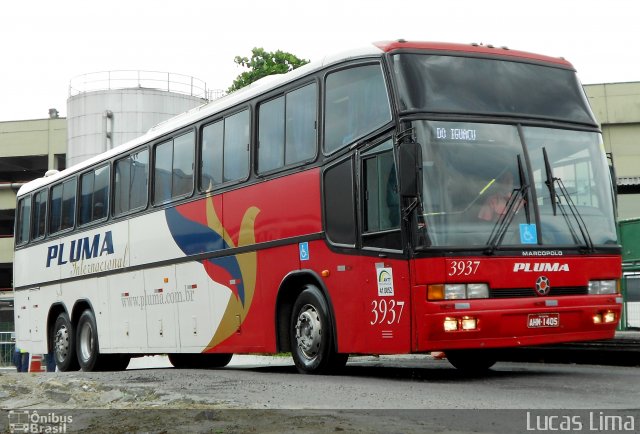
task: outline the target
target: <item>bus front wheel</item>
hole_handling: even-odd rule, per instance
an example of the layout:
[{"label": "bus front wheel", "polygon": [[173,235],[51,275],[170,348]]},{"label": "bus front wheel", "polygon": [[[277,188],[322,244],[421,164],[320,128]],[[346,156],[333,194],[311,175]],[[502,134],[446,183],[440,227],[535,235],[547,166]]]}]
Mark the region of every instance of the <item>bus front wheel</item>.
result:
[{"label": "bus front wheel", "polygon": [[321,291],[313,285],[306,285],[305,289],[300,293],[293,306],[290,328],[290,336],[293,360],[299,372],[304,373],[329,373],[345,366],[349,354],[340,354],[335,351],[335,336],[333,336],[328,307],[327,303]]},{"label": "bus front wheel", "polygon": [[75,336],[75,332],[67,312],[61,312],[58,316],[54,324],[52,332],[52,348],[56,364],[59,371],[63,372],[79,370],[79,365],[76,353]]}]

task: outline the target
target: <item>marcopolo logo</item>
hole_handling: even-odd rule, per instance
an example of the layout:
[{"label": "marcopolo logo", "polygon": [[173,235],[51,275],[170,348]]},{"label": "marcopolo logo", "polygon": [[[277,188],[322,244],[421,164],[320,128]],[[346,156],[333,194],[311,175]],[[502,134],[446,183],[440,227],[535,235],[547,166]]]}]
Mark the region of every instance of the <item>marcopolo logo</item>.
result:
[{"label": "marcopolo logo", "polygon": [[517,262],[514,263],[513,272],[570,272],[569,264],[565,263],[560,263],[556,262],[552,263],[545,262],[541,263],[523,263]]},{"label": "marcopolo logo", "polygon": [[84,237],[70,242],[67,247],[67,243],[52,245],[48,247],[47,255],[46,268],[50,267],[53,262],[58,265],[62,265],[79,261],[113,254],[114,252],[113,240],[111,231],[108,231],[103,234],[97,234],[92,237]]}]

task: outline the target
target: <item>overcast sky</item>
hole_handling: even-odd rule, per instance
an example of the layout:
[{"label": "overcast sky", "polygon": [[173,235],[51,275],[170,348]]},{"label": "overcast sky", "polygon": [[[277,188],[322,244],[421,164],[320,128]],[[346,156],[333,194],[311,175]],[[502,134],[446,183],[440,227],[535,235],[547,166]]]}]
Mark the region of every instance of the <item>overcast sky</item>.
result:
[{"label": "overcast sky", "polygon": [[289,0],[112,0],[104,1],[82,0],[2,1],[0,8],[0,121],[47,118],[49,108],[56,108],[65,117],[70,78],[97,71],[122,70],[151,70],[191,75],[205,81],[210,89],[226,89],[242,70],[232,62],[235,55],[249,56],[252,47],[262,47],[270,51],[280,49],[314,61],[327,54],[381,40],[403,39],[490,44],[566,58],[574,64],[584,84],[640,80],[640,14],[635,0],[546,0],[526,1],[504,0],[321,0],[313,2]]}]

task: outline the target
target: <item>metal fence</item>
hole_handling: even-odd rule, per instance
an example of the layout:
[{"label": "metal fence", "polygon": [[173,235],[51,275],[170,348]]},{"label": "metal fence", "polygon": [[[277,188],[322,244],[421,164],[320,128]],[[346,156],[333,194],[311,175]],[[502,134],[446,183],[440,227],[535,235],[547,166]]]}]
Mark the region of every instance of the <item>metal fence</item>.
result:
[{"label": "metal fence", "polygon": [[14,332],[0,332],[0,367],[6,367],[13,366],[12,358],[15,346],[15,336]]},{"label": "metal fence", "polygon": [[69,96],[74,96],[81,93],[88,92],[121,89],[143,88],[160,90],[199,97],[205,99],[209,98],[209,91],[205,82],[197,78],[186,75],[166,72],[133,70],[113,70],[85,74],[72,78],[69,85]]}]

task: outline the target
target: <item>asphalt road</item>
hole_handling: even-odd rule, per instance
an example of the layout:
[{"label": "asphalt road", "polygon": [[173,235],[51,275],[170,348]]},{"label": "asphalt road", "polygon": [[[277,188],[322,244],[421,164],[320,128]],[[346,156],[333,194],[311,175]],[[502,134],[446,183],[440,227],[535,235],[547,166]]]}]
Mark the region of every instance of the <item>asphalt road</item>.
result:
[{"label": "asphalt road", "polygon": [[[6,373],[0,375],[0,406],[4,409],[51,409],[73,413],[80,409],[110,409],[80,412],[75,420],[94,416],[111,424],[138,423],[151,414],[152,427],[170,432],[245,432],[503,432],[531,432],[526,424],[555,423],[566,419],[567,423],[584,421],[583,428],[590,428],[590,422],[633,423],[634,432],[640,427],[640,368],[626,367],[498,362],[487,374],[476,376],[465,375],[451,367],[446,360],[434,360],[430,356],[352,357],[342,374],[330,376],[298,375],[290,358],[275,357],[235,356],[229,367],[218,370],[180,370],[164,367],[162,359],[145,364],[135,360],[125,372],[26,374]],[[195,424],[218,424],[218,431],[191,427]],[[137,425],[109,426],[110,432],[126,431]],[[98,432],[90,420],[85,420],[85,425]],[[122,412],[120,418],[113,417],[115,412]],[[158,368],[135,368],[154,365]],[[634,411],[620,414],[621,409]]]}]

